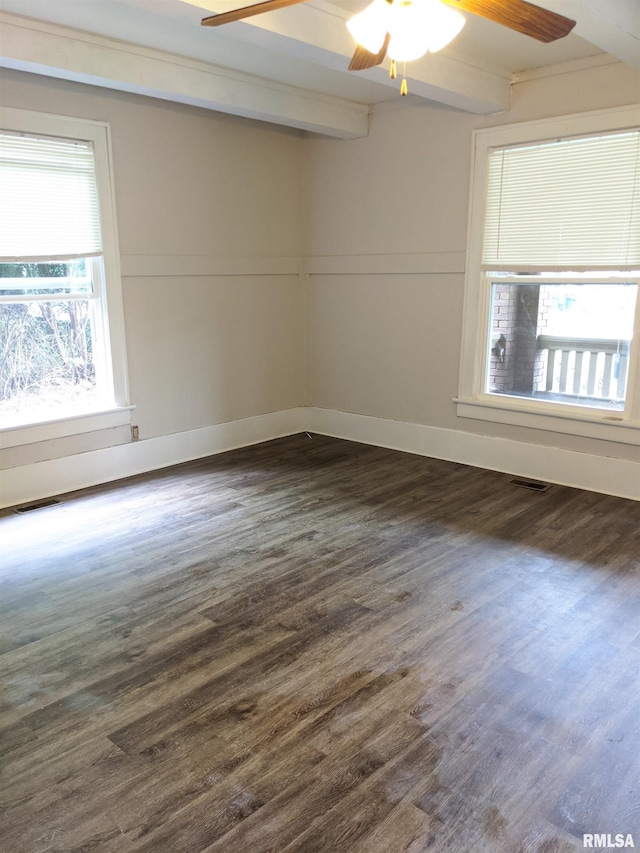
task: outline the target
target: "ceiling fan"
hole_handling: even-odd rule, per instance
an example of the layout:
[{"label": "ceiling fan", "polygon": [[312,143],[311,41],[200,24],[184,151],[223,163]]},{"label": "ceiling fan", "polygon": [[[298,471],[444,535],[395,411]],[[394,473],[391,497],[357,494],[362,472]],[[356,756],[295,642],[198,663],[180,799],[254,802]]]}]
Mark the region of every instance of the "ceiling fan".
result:
[{"label": "ceiling fan", "polygon": [[[377,35],[373,49],[371,42],[366,46],[359,43],[349,65],[349,70],[362,70],[380,65],[388,52],[391,59],[408,60],[417,56],[394,56],[390,43],[392,37],[380,18],[380,10],[410,10],[427,3],[440,9],[444,6],[454,10],[469,12],[546,43],[554,41],[567,35],[575,25],[575,21],[524,0],[436,0],[375,0],[361,15],[372,11],[379,15]],[[252,5],[204,18],[201,22],[203,26],[218,26],[304,2],[304,0],[264,0]],[[463,18],[454,33],[443,43],[434,48],[425,48],[422,53],[428,49],[437,50],[454,37],[464,22]],[[395,76],[395,62],[392,60],[393,76]],[[356,36],[357,42],[362,41]]]}]

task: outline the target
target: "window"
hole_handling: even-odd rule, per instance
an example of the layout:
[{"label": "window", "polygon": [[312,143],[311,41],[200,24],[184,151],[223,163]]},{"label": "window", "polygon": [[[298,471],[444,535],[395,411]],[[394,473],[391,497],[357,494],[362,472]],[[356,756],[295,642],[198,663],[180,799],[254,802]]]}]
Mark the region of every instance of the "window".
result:
[{"label": "window", "polygon": [[8,428],[102,413],[126,406],[127,398],[121,297],[108,143],[107,125],[3,108],[0,132],[0,345],[0,426]]},{"label": "window", "polygon": [[576,273],[569,277],[565,274],[543,277],[490,274],[486,276],[490,299],[488,349],[485,353],[485,371],[484,392],[489,395],[505,395],[551,403],[624,411],[627,386],[630,348],[638,284],[615,276],[593,279]]},{"label": "window", "polygon": [[[638,109],[621,110],[478,131],[475,136],[475,156],[465,301],[465,319],[458,413],[463,416],[612,438],[611,424],[636,428],[640,419],[640,404],[634,378],[638,359],[640,258],[640,134]],[[614,440],[637,442],[637,429],[631,429]],[[606,429],[575,427],[575,420],[606,425]]]}]

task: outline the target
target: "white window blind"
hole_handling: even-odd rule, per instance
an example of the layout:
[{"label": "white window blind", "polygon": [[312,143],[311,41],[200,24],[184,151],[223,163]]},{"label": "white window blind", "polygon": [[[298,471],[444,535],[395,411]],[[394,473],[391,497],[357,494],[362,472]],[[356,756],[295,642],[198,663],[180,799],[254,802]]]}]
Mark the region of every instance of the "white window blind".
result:
[{"label": "white window blind", "polygon": [[64,259],[96,255],[102,253],[98,200],[93,145],[87,142],[0,132],[0,260],[5,262]]},{"label": "white window blind", "polygon": [[483,269],[519,271],[601,269],[614,270],[637,269],[640,265],[640,131],[634,130],[580,138],[571,138],[493,149],[489,151],[488,185],[483,258]]}]

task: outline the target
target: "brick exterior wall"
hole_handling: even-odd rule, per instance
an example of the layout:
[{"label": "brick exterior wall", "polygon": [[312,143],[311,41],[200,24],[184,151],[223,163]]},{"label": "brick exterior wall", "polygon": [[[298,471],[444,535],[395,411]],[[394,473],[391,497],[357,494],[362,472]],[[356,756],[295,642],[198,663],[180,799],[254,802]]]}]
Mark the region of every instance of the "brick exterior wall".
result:
[{"label": "brick exterior wall", "polygon": [[489,390],[498,393],[510,393],[528,396],[545,388],[546,374],[546,353],[538,352],[537,338],[547,326],[546,314],[550,301],[549,289],[539,285],[496,284],[493,288],[493,301],[491,347],[489,370]]}]

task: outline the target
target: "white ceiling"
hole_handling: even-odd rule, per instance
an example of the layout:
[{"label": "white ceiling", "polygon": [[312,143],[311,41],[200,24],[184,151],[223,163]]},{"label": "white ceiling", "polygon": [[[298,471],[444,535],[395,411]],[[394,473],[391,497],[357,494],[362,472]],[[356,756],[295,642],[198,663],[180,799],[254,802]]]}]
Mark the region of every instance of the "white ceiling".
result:
[{"label": "white ceiling", "polygon": [[[248,0],[0,0],[0,62],[5,66],[136,91],[341,136],[363,135],[358,129],[331,130],[348,114],[361,124],[371,105],[402,106],[396,83],[388,79],[388,64],[365,72],[347,72],[347,66],[355,45],[344,22],[367,4],[367,0],[315,0],[217,28],[201,28],[200,21],[205,15],[249,4]],[[576,29],[566,38],[546,45],[470,14],[462,33],[440,53],[407,65],[411,104],[420,98],[482,114],[508,109],[509,85],[515,74],[567,62],[620,60],[640,69],[640,0],[538,0],[539,4],[577,20]],[[298,120],[291,116],[303,103],[323,113],[317,122],[305,114]],[[159,71],[162,62],[173,70],[172,83]],[[280,105],[276,110],[269,102],[275,97]]]}]

